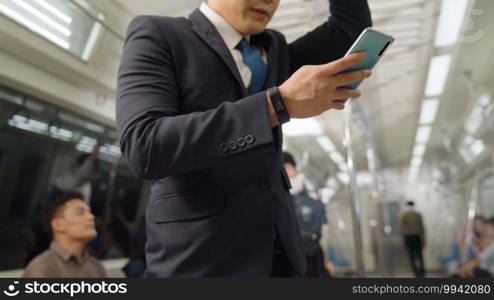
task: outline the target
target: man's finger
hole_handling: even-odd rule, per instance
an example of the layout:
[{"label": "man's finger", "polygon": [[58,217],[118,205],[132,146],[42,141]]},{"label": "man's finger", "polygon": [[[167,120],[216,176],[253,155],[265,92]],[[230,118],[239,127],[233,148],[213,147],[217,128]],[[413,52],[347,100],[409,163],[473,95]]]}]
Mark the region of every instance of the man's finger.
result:
[{"label": "man's finger", "polygon": [[333,102],[332,107],[334,108],[332,109],[340,110],[344,110],[345,108],[345,104],[337,102]]},{"label": "man's finger", "polygon": [[340,88],[342,89],[338,89],[330,96],[335,97],[332,99],[355,99],[360,97],[361,95],[361,91],[357,89],[350,89]]},{"label": "man's finger", "polygon": [[338,60],[329,63],[324,65],[322,65],[322,71],[327,74],[330,75],[338,74],[339,72],[343,71],[348,68],[355,65],[364,60],[366,56],[365,52],[357,52],[359,53],[354,53],[346,56]]},{"label": "man's finger", "polygon": [[347,85],[364,79],[370,77],[372,73],[371,72],[370,70],[365,69],[363,70],[353,71],[351,72],[339,74],[332,77],[334,79],[332,83],[331,84],[336,87],[339,87]]},{"label": "man's finger", "polygon": [[338,102],[334,100],[332,100],[324,103],[324,111],[331,110],[329,109],[343,110],[345,107],[345,103]]}]

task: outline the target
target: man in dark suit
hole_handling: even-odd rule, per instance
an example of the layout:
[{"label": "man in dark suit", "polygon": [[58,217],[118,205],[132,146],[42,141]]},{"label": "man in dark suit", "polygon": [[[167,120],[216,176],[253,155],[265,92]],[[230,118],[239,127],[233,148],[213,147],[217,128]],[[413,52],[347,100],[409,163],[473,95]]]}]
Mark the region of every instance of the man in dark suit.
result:
[{"label": "man in dark suit", "polygon": [[280,0],[209,0],[187,18],[139,16],[129,26],[118,78],[117,105],[117,125],[122,152],[131,169],[143,179],[153,180],[147,212],[146,277],[234,277],[303,276],[306,267],[296,219],[288,190],[290,185],[282,165],[282,141],[281,124],[292,118],[304,118],[318,115],[330,109],[343,109],[344,105],[333,100],[359,97],[360,91],[338,88],[370,76],[370,71],[364,70],[342,74],[338,73],[362,60],[365,54],[356,54],[340,59],[363,29],[372,25],[367,0],[330,0],[332,17],[325,23],[289,45],[280,33],[265,29],[278,6]]}]

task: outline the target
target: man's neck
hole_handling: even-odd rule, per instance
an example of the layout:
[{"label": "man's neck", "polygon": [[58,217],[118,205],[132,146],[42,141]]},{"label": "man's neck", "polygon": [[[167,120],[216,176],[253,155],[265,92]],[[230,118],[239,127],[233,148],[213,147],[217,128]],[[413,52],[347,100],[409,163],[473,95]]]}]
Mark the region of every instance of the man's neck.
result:
[{"label": "man's neck", "polygon": [[87,242],[76,240],[70,239],[63,236],[59,237],[56,237],[54,240],[58,245],[67,250],[74,256],[79,259],[83,257],[85,249],[86,243]]}]

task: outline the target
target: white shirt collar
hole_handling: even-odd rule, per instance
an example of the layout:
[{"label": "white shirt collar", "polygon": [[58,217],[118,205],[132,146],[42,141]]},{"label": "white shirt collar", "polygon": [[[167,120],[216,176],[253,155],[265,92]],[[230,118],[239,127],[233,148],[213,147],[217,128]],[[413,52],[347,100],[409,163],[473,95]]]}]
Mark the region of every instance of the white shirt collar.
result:
[{"label": "white shirt collar", "polygon": [[[229,50],[233,50],[238,44],[244,36],[241,34],[218,13],[208,6],[206,2],[203,2],[200,7],[200,11],[208,18],[215,27],[226,44]],[[244,37],[249,41],[249,36]]]}]

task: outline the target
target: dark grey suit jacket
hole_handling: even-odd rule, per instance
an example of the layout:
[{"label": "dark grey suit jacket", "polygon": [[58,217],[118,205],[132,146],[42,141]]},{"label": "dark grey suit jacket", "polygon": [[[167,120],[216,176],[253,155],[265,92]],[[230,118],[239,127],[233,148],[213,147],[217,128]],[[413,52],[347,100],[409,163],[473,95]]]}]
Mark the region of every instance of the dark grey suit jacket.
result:
[{"label": "dark grey suit jacket", "polygon": [[[289,181],[282,167],[281,148],[281,127],[271,130],[266,103],[265,92],[249,96],[231,55],[215,28],[200,11],[196,10],[187,18],[141,16],[134,19],[129,26],[118,77],[117,106],[117,128],[122,152],[130,167],[140,178],[153,180],[150,199],[146,215],[148,241],[146,247],[147,268],[146,277],[196,277],[269,276],[271,269],[274,231],[279,238],[294,269],[301,275],[305,273],[305,260],[301,245],[298,226],[288,192]],[[297,68],[307,64],[322,64],[342,57],[360,32],[371,24],[367,0],[333,0],[331,8],[332,19],[293,43],[288,45],[280,33],[270,30],[252,37],[252,41],[267,49],[269,70],[266,88],[282,84]]]}]

